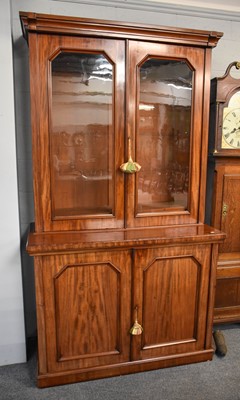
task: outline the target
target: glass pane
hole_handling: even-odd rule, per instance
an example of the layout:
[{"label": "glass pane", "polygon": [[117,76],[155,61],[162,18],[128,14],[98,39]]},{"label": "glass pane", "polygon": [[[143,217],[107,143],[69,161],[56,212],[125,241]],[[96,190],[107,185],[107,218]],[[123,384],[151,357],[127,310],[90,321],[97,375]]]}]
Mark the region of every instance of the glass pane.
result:
[{"label": "glass pane", "polygon": [[51,188],[53,201],[52,206],[53,217],[73,217],[79,215],[113,214],[114,195],[112,177],[114,169],[113,133],[112,128],[113,67],[104,55],[99,54],[62,52],[52,62],[52,102],[51,125],[51,161],[52,165]]},{"label": "glass pane", "polygon": [[141,213],[186,210],[188,206],[188,194],[190,150],[191,110],[193,72],[186,63],[181,61],[152,58],[143,63],[140,68],[139,116],[138,121],[137,162],[143,167],[138,175],[138,197],[137,212]]}]

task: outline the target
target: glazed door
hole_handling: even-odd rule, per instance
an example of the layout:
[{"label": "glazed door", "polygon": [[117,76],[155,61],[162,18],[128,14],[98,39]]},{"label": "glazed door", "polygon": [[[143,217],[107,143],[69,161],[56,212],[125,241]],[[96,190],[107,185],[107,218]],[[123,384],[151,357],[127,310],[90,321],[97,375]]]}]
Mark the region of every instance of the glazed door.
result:
[{"label": "glazed door", "polygon": [[43,293],[38,301],[39,307],[38,321],[39,325],[39,345],[43,347],[40,352],[44,360],[48,359],[46,366],[40,359],[40,366],[41,372],[58,372],[119,363],[129,361],[130,336],[128,332],[130,327],[131,281],[131,252],[127,251],[111,252],[104,252],[81,254],[52,255],[42,257],[36,260],[36,277],[42,276]]},{"label": "glazed door", "polygon": [[138,322],[144,327],[141,335],[132,336],[132,360],[147,359],[201,350],[205,348],[206,325],[208,305],[210,263],[210,247],[205,245],[197,246],[179,246],[167,248],[160,248],[136,250],[134,260],[134,284],[133,315],[137,312]]},{"label": "glazed door", "polygon": [[37,56],[32,52],[31,64],[33,64],[31,79],[32,105],[35,118],[33,118],[33,154],[35,169],[35,189],[36,231],[43,231],[108,228],[120,228],[124,226],[123,176],[118,167],[123,163],[124,133],[124,117],[125,49],[124,41],[87,38],[42,35],[37,42]]},{"label": "glazed door", "polygon": [[127,112],[127,136],[131,144],[131,154],[134,161],[141,165],[141,170],[135,174],[126,175],[127,185],[126,203],[127,227],[190,223],[196,223],[199,217],[200,177],[203,172],[201,163],[202,133],[202,124],[204,77],[204,49],[195,49],[183,46],[177,46],[166,44],[130,41],[128,49],[127,90],[126,96]]}]

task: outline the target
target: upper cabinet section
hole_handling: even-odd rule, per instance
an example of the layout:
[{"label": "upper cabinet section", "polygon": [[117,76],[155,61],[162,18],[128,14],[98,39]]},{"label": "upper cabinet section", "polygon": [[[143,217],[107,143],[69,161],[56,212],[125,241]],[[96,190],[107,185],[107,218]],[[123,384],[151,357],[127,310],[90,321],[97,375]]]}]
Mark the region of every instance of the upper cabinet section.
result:
[{"label": "upper cabinet section", "polygon": [[[35,210],[35,230],[39,232],[46,231],[100,229],[116,229],[175,224],[202,223],[204,216],[205,180],[206,172],[207,140],[211,47],[215,46],[222,33],[147,26],[126,25],[118,22],[80,19],[28,13],[20,13],[24,35],[28,41],[30,54],[32,120]],[[128,168],[125,172],[120,167],[129,162]]]}]

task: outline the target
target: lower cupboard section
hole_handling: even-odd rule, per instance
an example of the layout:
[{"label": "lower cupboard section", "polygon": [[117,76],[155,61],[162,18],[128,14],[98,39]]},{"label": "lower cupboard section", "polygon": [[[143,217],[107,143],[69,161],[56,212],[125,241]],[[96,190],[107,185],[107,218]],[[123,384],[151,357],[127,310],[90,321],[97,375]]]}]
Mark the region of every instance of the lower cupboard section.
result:
[{"label": "lower cupboard section", "polygon": [[[35,269],[38,327],[39,364],[38,385],[42,387],[92,379],[208,360],[212,359],[211,339],[213,298],[214,298],[213,283],[214,268],[212,268],[212,243],[194,245],[95,251],[69,254],[35,255]],[[136,319],[143,329],[140,335],[131,335],[130,330]]]}]

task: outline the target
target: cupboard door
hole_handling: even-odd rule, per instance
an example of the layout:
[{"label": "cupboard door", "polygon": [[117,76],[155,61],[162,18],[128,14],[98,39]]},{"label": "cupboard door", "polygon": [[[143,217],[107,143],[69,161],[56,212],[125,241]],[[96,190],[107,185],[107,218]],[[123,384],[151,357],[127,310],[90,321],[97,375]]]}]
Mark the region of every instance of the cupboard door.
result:
[{"label": "cupboard door", "polygon": [[105,228],[123,228],[123,214],[124,210],[123,195],[123,177],[119,170],[119,166],[123,162],[124,124],[124,80],[125,52],[124,41],[118,40],[55,36],[42,35],[38,38],[36,51],[31,51],[31,83],[33,116],[33,155],[35,168],[34,179],[35,189],[36,231],[48,231]]},{"label": "cupboard door", "polygon": [[93,368],[97,366],[121,363],[129,360],[130,337],[128,333],[130,325],[131,277],[131,253],[128,251],[112,252],[42,256],[41,263],[41,271],[36,272],[42,276],[43,284],[42,292],[37,299],[41,314],[44,306],[44,317],[38,315],[40,325],[45,321],[45,329],[39,330],[39,343],[44,343],[43,339],[46,331],[46,348],[40,349],[41,356],[46,355],[47,363],[47,372],[59,372],[69,370],[88,368]]},{"label": "cupboard door", "polygon": [[205,245],[185,246],[136,250],[134,260],[134,294],[133,307],[137,309],[139,322],[143,328],[142,334],[138,336],[132,336],[132,356],[134,360],[152,358],[197,351],[205,349],[206,327],[208,304],[210,261],[210,247]]},{"label": "cupboard door", "polygon": [[128,49],[127,94],[127,112],[128,130],[127,134],[132,143],[132,158],[143,167],[134,175],[127,176],[127,226],[143,226],[169,224],[194,223],[198,221],[200,204],[198,199],[205,199],[205,194],[200,194],[200,179],[205,167],[201,162],[201,149],[206,143],[202,142],[204,91],[204,73],[205,53],[204,49],[194,49],[189,47],[166,44],[130,41]]}]

